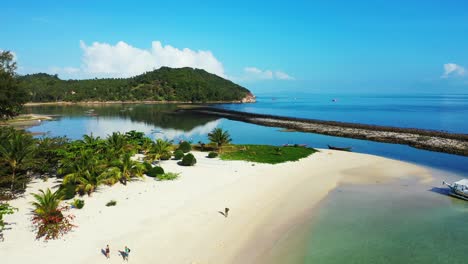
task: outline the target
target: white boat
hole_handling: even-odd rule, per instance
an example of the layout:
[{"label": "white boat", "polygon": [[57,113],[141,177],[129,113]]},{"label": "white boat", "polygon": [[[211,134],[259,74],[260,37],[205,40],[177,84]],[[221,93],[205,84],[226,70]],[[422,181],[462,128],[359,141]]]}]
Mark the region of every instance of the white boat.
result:
[{"label": "white boat", "polygon": [[468,202],[468,179],[462,179],[452,184],[446,183],[444,180],[443,184],[448,186],[450,189],[451,190],[449,194],[452,196],[462,199],[467,200]]}]

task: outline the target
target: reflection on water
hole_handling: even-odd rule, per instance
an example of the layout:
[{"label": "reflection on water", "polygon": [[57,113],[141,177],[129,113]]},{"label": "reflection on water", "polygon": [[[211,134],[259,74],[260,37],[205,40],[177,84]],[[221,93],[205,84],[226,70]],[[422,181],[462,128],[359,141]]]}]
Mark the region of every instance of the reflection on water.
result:
[{"label": "reflection on water", "polygon": [[92,134],[96,136],[105,137],[113,132],[120,132],[124,133],[133,130],[139,131],[144,133],[152,138],[165,138],[171,140],[176,140],[181,139],[188,140],[199,139],[206,135],[211,130],[219,125],[220,120],[215,118],[188,114],[175,114],[174,111],[178,107],[174,105],[164,105],[113,104],[109,105],[100,105],[84,106],[80,105],[66,106],[38,106],[25,108],[28,113],[51,115],[56,115],[57,119],[49,122],[45,122],[38,126],[30,129],[31,132],[45,132],[52,136],[66,136],[73,139],[81,138],[85,134]]}]

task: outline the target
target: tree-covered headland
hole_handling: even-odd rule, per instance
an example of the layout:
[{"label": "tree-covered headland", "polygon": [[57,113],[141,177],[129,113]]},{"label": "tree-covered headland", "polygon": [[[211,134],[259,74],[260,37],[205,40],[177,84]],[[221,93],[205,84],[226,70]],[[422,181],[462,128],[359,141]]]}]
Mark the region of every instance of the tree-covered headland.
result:
[{"label": "tree-covered headland", "polygon": [[145,100],[156,101],[187,101],[196,102],[219,101],[238,101],[250,94],[249,90],[230,81],[201,69],[183,68],[173,68],[163,67],[134,77],[126,78],[113,78],[78,80],[60,80],[57,75],[51,75],[43,73],[32,74],[18,77],[21,88],[26,90],[29,96],[28,101],[35,102],[45,102],[68,101],[72,102],[87,101],[141,101]]}]

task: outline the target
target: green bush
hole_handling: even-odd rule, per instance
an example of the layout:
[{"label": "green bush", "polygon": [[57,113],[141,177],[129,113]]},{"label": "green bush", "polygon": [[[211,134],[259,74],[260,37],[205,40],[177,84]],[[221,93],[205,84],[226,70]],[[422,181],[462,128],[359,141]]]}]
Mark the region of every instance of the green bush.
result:
[{"label": "green bush", "polygon": [[171,157],[171,153],[169,152],[162,154],[160,158],[160,160],[169,160]]},{"label": "green bush", "polygon": [[83,208],[85,204],[84,200],[78,199],[74,199],[72,203],[71,204],[74,208],[81,209]]},{"label": "green bush", "polygon": [[165,173],[157,176],[157,179],[161,181],[168,180],[174,180],[178,178],[180,174],[179,173],[175,173],[169,172],[167,173]]},{"label": "green bush", "polygon": [[180,165],[185,166],[191,166],[195,165],[197,161],[196,160],[196,159],[193,154],[189,153],[186,155],[185,155],[180,163]]},{"label": "green bush", "polygon": [[218,153],[216,152],[209,152],[208,157],[209,158],[214,158],[218,156]]},{"label": "green bush", "polygon": [[60,191],[61,191],[63,195],[63,199],[65,200],[69,200],[75,197],[76,192],[76,188],[75,184],[69,183],[70,184],[62,185],[60,187]]},{"label": "green bush", "polygon": [[146,162],[144,162],[143,165],[145,169],[145,173],[152,169],[153,167],[150,163]]},{"label": "green bush", "polygon": [[152,168],[146,173],[149,177],[155,177],[159,175],[164,174],[164,169],[161,167],[157,166]]},{"label": "green bush", "polygon": [[186,141],[184,141],[180,143],[178,149],[184,152],[184,153],[188,153],[192,148],[190,142]]},{"label": "green bush", "polygon": [[112,200],[110,201],[105,205],[109,207],[111,206],[114,206],[118,203],[114,200]]},{"label": "green bush", "polygon": [[184,156],[184,152],[182,150],[178,149],[179,150],[174,151],[174,159],[177,160],[181,160]]}]

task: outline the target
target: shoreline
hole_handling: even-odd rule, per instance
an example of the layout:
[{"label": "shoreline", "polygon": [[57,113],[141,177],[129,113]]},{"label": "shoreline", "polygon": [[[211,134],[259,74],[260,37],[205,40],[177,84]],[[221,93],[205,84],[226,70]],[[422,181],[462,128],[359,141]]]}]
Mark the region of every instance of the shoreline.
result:
[{"label": "shoreline", "polygon": [[[30,195],[13,201],[11,205],[20,208],[20,212],[6,216],[6,221],[14,224],[13,229],[5,231],[5,242],[0,243],[2,258],[13,263],[27,263],[38,261],[38,256],[51,263],[59,263],[73,255],[73,263],[120,263],[121,259],[116,254],[115,250],[128,245],[132,250],[130,258],[138,263],[254,263],[267,253],[282,236],[303,220],[305,215],[312,213],[323,198],[342,181],[363,184],[378,180],[383,182],[418,175],[425,181],[431,179],[431,175],[424,167],[371,155],[326,150],[322,150],[297,162],[289,162],[275,165],[263,164],[241,161],[225,161],[205,158],[206,153],[193,152],[199,161],[194,167],[180,167],[173,161],[162,162],[164,170],[182,173],[179,180],[168,182],[158,182],[148,177],[145,181],[137,181],[124,186],[120,185],[101,189],[90,197],[83,197],[86,206],[81,210],[70,210],[76,217],[77,228],[60,239],[46,243],[34,240],[29,221]],[[51,182],[36,182],[28,189],[28,193],[55,184]],[[108,243],[113,251],[110,261],[106,260],[99,251]],[[105,203],[112,199],[118,200],[116,207],[104,207]],[[230,215],[226,218],[219,213],[225,207],[231,208]],[[379,178],[369,177],[363,170],[377,171]]]},{"label": "shoreline", "polygon": [[468,134],[459,134],[432,130],[372,125],[334,121],[329,121],[310,119],[270,115],[250,113],[223,109],[204,106],[206,107],[195,107],[178,110],[181,112],[189,112],[255,124],[272,127],[278,127],[296,131],[314,133],[342,137],[360,139],[372,141],[407,145],[415,148],[464,156],[468,156]]},{"label": "shoreline", "polygon": [[209,101],[203,102],[181,101],[155,101],[151,100],[135,101],[88,101],[72,102],[68,101],[48,102],[29,102],[24,104],[24,106],[31,106],[54,105],[98,105],[103,104],[101,105],[118,104],[186,104],[193,105],[216,104],[238,104],[251,103],[255,103],[255,99],[245,101],[243,98],[242,100],[226,101]]}]

